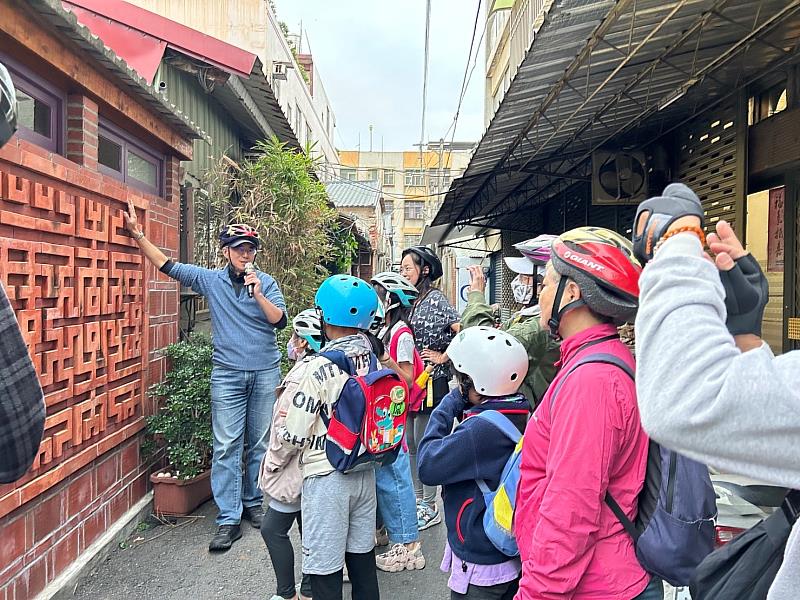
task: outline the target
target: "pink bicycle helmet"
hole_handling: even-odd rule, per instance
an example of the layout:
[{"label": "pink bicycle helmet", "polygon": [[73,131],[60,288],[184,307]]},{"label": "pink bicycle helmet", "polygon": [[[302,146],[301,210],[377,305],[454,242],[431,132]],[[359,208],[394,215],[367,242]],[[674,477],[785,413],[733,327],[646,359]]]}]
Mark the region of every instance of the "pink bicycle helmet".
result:
[{"label": "pink bicycle helmet", "polygon": [[517,250],[537,266],[545,266],[551,257],[551,247],[552,243],[558,236],[547,234],[543,234],[536,237],[519,243],[514,245]]},{"label": "pink bicycle helmet", "polygon": [[551,246],[552,242],[557,236],[544,234],[517,244],[513,247],[522,253],[524,257],[507,257],[504,259],[508,268],[517,273],[525,275],[535,275],[537,267],[545,266],[550,259],[551,255]]}]

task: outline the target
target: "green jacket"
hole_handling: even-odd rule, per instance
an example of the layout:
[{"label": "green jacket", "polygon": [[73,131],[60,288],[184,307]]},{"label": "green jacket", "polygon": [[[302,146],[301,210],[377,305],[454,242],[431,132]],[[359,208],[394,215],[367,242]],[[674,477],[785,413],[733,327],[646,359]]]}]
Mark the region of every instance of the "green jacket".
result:
[{"label": "green jacket", "polygon": [[[557,371],[555,364],[560,358],[559,344],[551,338],[547,330],[541,327],[538,316],[527,316],[517,312],[499,327],[513,336],[527,349],[529,359],[529,369],[525,379],[519,390],[531,403],[534,408],[539,404]],[[494,327],[495,323],[492,308],[486,303],[483,293],[471,291],[468,295],[468,303],[461,317],[461,327],[482,326]]]}]

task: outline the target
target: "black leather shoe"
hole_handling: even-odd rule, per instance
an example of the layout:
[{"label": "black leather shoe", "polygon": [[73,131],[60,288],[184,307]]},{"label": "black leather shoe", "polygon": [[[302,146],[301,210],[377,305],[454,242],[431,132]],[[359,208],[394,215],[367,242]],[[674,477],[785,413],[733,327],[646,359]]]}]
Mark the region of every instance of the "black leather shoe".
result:
[{"label": "black leather shoe", "polygon": [[241,526],[237,524],[235,525],[223,525],[219,526],[217,533],[212,539],[209,545],[209,552],[220,552],[229,550],[234,542],[242,537]]},{"label": "black leather shoe", "polygon": [[242,518],[245,520],[249,521],[254,528],[260,529],[265,513],[261,506],[255,506],[251,507],[243,507]]}]

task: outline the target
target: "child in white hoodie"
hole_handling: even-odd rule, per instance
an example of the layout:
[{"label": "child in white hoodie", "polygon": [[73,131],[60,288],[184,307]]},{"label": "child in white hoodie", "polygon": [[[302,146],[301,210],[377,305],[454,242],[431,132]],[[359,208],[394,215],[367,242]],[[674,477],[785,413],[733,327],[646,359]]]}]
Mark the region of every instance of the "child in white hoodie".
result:
[{"label": "child in white hoodie", "polygon": [[[279,389],[273,416],[269,445],[261,466],[259,486],[269,499],[268,507],[261,525],[261,533],[267,547],[277,580],[277,592],[270,600],[298,600],[296,587],[294,569],[294,551],[288,533],[296,520],[302,535],[301,506],[302,475],[299,449],[285,447],[280,441],[279,432],[284,426],[288,408],[310,364],[305,358],[321,350],[322,336],[319,320],[314,309],[306,309],[293,318],[293,335],[289,345],[289,359],[298,361],[284,379]],[[311,597],[311,586],[309,577],[303,573],[300,589],[299,600],[306,600]]]},{"label": "child in white hoodie", "polygon": [[[304,526],[303,547],[303,572],[310,574],[313,600],[342,600],[343,569],[346,564],[353,591],[353,597],[362,600],[378,600],[379,596],[374,548],[375,543],[376,493],[375,470],[371,468],[345,473],[335,470],[326,455],[327,430],[326,417],[332,415],[334,405],[349,376],[323,355],[305,359],[308,366],[288,407],[285,425],[278,431],[284,446],[302,450],[301,461],[303,474],[302,509]],[[316,294],[315,302],[320,318],[326,351],[339,350],[349,359],[358,375],[366,375],[375,357],[370,341],[365,334],[377,312],[378,296],[367,282],[349,275],[335,275],[323,282]]]}]

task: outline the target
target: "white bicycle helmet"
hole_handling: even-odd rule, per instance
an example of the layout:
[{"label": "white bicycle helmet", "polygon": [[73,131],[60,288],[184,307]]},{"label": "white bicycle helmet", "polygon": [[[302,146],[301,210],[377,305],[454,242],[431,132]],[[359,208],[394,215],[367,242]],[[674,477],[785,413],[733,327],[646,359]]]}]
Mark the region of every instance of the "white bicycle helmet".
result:
[{"label": "white bicycle helmet", "polygon": [[377,308],[376,313],[369,328],[370,332],[379,337],[382,337],[383,332],[383,328],[385,324],[385,314],[386,310],[382,301],[379,299]]},{"label": "white bicycle helmet", "polygon": [[482,326],[477,326],[462,330],[451,343],[446,352],[456,370],[470,377],[476,390],[482,395],[492,397],[508,396],[516,393],[528,371],[528,353],[519,341],[511,335],[498,329]]},{"label": "white bicycle helmet", "polygon": [[294,332],[301,338],[307,341],[310,347],[316,352],[320,351],[322,343],[322,334],[320,320],[315,310],[311,309],[307,309],[302,311],[294,317],[292,324]]},{"label": "white bicycle helmet", "polygon": [[14,135],[17,128],[17,104],[15,88],[8,72],[4,65],[0,64],[0,148]]},{"label": "white bicycle helmet", "polygon": [[[379,285],[386,289],[387,293],[392,294],[398,299],[403,306],[407,308],[411,306],[418,296],[418,291],[414,285],[406,278],[402,275],[392,272],[382,272],[373,276],[370,283]],[[394,307],[391,303],[387,310]]]}]

